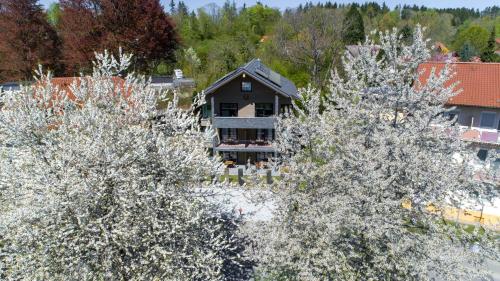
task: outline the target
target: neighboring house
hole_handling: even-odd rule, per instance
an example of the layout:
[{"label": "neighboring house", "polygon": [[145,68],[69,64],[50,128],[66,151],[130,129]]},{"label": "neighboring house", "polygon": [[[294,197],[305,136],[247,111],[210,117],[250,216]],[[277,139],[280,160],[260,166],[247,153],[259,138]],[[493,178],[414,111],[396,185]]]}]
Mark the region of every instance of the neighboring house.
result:
[{"label": "neighboring house", "polygon": [[19,91],[21,88],[21,83],[17,82],[6,82],[8,83],[0,84],[0,92],[9,91]]},{"label": "neighboring house", "polygon": [[253,163],[263,165],[272,158],[278,155],[273,143],[275,136],[276,115],[291,111],[292,105],[292,100],[299,97],[296,86],[290,81],[262,64],[259,59],[254,59],[245,65],[231,72],[217,81],[205,90],[206,102],[202,109],[202,126],[206,126],[211,123],[216,132],[216,136],[212,144],[213,152],[221,155],[227,165]]},{"label": "neighboring house", "polygon": [[19,91],[21,90],[21,86],[22,84],[26,84],[27,86],[27,82],[19,83],[21,82],[6,82],[8,83],[0,84],[0,110],[3,106],[4,104],[2,97],[3,97],[3,93],[9,91]]},{"label": "neighboring house", "polygon": [[[457,82],[456,90],[461,89],[460,93],[448,101],[447,105],[455,107],[455,109],[449,113],[450,118],[457,117],[457,123],[463,129],[462,138],[467,141],[470,141],[474,148],[480,148],[478,155],[481,159],[486,158],[489,149],[500,149],[500,142],[499,138],[500,126],[500,63],[486,63],[460,62],[451,64],[454,68],[456,75],[450,80],[449,84]],[[425,80],[432,68],[436,68],[436,72],[444,67],[445,63],[435,62],[430,62],[420,65],[419,70],[426,69],[421,79]]]},{"label": "neighboring house", "polygon": [[431,61],[442,62],[455,62],[459,61],[459,58],[457,53],[455,52],[451,52],[444,44],[440,42],[436,42],[432,49],[430,62]]},{"label": "neighboring house", "polygon": [[[52,85],[58,90],[54,94],[54,98],[59,98],[61,93],[63,92],[67,95],[68,99],[73,101],[77,101],[77,97],[74,94],[71,89],[71,85],[76,82],[77,85],[80,85],[82,80],[90,81],[90,77],[55,77],[50,80]],[[127,95],[131,94],[129,89],[126,94],[124,90],[125,81],[124,79],[116,76],[110,78],[113,81],[115,94],[119,93]]]},{"label": "neighboring house", "polygon": [[196,86],[195,81],[190,78],[185,78],[182,71],[179,69],[174,70],[174,75],[170,76],[155,76],[151,77],[151,85],[156,91],[175,90],[173,89],[182,90],[193,90]]}]

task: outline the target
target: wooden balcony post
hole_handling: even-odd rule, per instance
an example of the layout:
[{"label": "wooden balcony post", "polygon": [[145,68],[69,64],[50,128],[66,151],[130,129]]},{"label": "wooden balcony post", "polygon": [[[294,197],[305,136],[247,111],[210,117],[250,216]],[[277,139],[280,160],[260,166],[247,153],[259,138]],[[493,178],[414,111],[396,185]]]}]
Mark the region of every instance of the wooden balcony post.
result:
[{"label": "wooden balcony post", "polygon": [[278,94],[275,94],[274,110],[274,115],[277,116],[279,115],[279,98]]},{"label": "wooden balcony post", "polygon": [[215,106],[214,97],[212,94],[211,98],[210,103],[211,101],[211,117],[214,118],[215,114]]}]

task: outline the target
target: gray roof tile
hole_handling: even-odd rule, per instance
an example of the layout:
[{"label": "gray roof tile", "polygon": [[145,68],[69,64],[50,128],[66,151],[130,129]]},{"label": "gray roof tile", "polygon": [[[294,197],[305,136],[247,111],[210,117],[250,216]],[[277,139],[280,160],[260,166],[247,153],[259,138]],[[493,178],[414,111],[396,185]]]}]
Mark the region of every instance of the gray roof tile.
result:
[{"label": "gray roof tile", "polygon": [[258,59],[254,59],[243,66],[229,73],[220,79],[215,82],[205,90],[206,95],[207,94],[211,93],[223,85],[237,77],[244,72],[256,80],[273,89],[277,92],[283,95],[287,96],[291,98],[298,98],[299,96],[298,91],[294,83],[287,79],[281,75],[275,72],[266,66]]}]

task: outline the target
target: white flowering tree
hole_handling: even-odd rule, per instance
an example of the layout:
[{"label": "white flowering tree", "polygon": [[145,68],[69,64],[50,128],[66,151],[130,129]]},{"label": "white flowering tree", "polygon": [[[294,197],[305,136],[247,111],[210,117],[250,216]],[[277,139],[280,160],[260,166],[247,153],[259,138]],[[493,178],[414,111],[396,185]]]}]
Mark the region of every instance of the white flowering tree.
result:
[{"label": "white flowering tree", "polygon": [[[420,83],[417,67],[430,57],[421,28],[417,26],[411,46],[404,45],[396,30],[379,34],[379,44],[369,39],[361,46],[359,56],[354,57],[347,53],[344,59],[345,76],[332,73],[330,89],[323,99],[315,88],[302,90],[301,108],[297,108],[298,116],[280,119],[278,133],[279,147],[286,157],[283,178],[277,185],[277,208],[273,221],[266,226],[259,253],[260,262],[259,271],[263,279],[276,280],[469,280],[482,274],[484,257],[498,259],[498,242],[489,231],[478,227],[464,227],[446,219],[444,214],[446,207],[459,207],[463,200],[486,198],[484,192],[488,184],[475,181],[467,160],[469,153],[460,141],[456,130],[445,116],[445,102],[456,93],[453,87],[445,84],[454,71],[448,66],[438,73],[433,72],[426,83]],[[458,152],[462,154],[461,160],[452,156]]]},{"label": "white flowering tree", "polygon": [[0,113],[0,207],[0,279],[13,280],[241,280],[247,277],[251,260],[242,254],[246,241],[239,233],[239,219],[209,198],[203,187],[216,185],[207,181],[217,168],[217,163],[210,159],[204,146],[205,136],[198,128],[196,115],[177,109],[175,97],[164,112],[157,111],[157,95],[143,79],[130,74],[125,80],[113,76],[127,69],[131,56],[123,55],[116,59],[107,53],[97,56],[93,75],[76,79],[67,91],[73,94],[72,98],[52,84],[50,76],[41,75],[35,86],[26,88],[17,93],[7,93],[3,98],[4,105]]}]

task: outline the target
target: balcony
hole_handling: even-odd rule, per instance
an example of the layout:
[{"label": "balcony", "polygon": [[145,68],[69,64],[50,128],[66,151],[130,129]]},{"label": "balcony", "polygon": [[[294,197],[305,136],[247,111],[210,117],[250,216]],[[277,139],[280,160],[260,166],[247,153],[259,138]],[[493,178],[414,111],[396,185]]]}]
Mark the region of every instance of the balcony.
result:
[{"label": "balcony", "polygon": [[226,140],[228,141],[223,141],[219,143],[214,147],[214,151],[226,151],[247,152],[276,152],[276,148],[270,141],[258,140]]},{"label": "balcony", "polygon": [[276,117],[213,117],[213,128],[231,128],[252,129],[271,129],[275,128]]},{"label": "balcony", "polygon": [[475,143],[494,144],[500,144],[499,139],[499,134],[498,130],[494,129],[488,129],[476,127],[470,127],[462,126],[460,127],[461,135],[462,139],[466,141],[477,142]]}]

